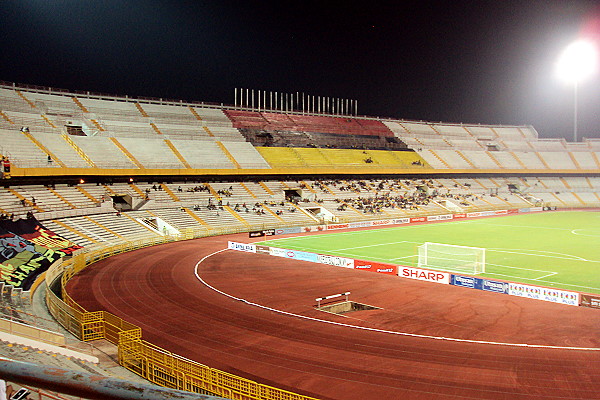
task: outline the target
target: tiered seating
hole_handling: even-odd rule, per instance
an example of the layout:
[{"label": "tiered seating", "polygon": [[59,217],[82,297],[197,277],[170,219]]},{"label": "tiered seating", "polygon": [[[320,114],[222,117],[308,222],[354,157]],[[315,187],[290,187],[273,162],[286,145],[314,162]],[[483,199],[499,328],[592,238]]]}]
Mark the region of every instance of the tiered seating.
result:
[{"label": "tiered seating", "polygon": [[146,168],[167,168],[172,169],[185,168],[182,164],[171,150],[166,144],[163,139],[157,138],[150,138],[143,140],[136,138],[119,138],[119,142]]},{"label": "tiered seating", "polygon": [[173,139],[172,143],[192,168],[205,169],[231,169],[235,168],[234,166],[218,145],[212,141],[194,141]]},{"label": "tiered seating", "polygon": [[531,142],[532,147],[537,151],[558,152],[562,152],[566,151],[564,139],[541,139],[537,141]]},{"label": "tiered seating", "polygon": [[245,142],[223,142],[223,144],[229,152],[235,159],[242,168],[269,168],[269,165],[252,144]]},{"label": "tiered seating", "polygon": [[109,234],[106,230],[101,228],[82,217],[71,218],[58,220],[48,220],[42,222],[47,228],[61,236],[81,246],[90,246],[99,243],[103,243],[120,240],[119,238],[113,235]]},{"label": "tiered seating", "polygon": [[342,117],[303,115],[267,112],[256,112],[232,110],[227,110],[227,114],[232,120],[235,127],[239,128],[249,141],[258,146],[328,147],[346,148],[397,149],[405,149],[406,147],[402,142],[394,138],[394,134],[382,123],[376,120],[363,120],[351,117]]},{"label": "tiered seating", "polygon": [[[278,112],[229,110],[180,103],[102,96],[80,96],[66,92],[51,92],[3,87],[0,91],[0,126],[2,138],[0,152],[9,156],[15,168],[48,167],[126,169],[153,168],[184,170],[199,169],[265,169],[270,167],[355,166],[369,158],[369,168],[388,166],[415,167],[406,163],[405,152],[386,153],[375,150],[405,150],[407,144],[419,154],[413,160],[422,162],[422,167],[437,169],[591,170],[600,168],[600,140],[588,139],[576,144],[554,139],[539,139],[536,130],[527,126],[489,126],[369,119],[345,116],[311,115]],[[91,136],[65,136],[66,126],[82,126],[80,132]],[[261,150],[265,147],[288,147],[292,150]],[[17,132],[21,126],[29,126],[30,133]],[[343,151],[339,149],[361,149],[362,154]],[[70,133],[77,134],[77,128],[69,128]]]},{"label": "tiered seating", "polygon": [[[58,136],[54,134],[31,132],[32,136],[36,139],[64,164],[68,167],[73,168],[87,168],[91,167],[76,151],[62,136]],[[55,163],[57,160],[53,160]]]},{"label": "tiered seating", "polygon": [[[572,152],[571,154],[575,159],[578,165],[583,169],[596,169],[600,168],[600,167],[594,158],[594,153],[588,151],[584,152],[582,151],[580,152]],[[596,152],[596,159],[599,159],[600,152]]]},{"label": "tiered seating", "polygon": [[296,149],[283,147],[257,147],[257,149],[262,156],[269,164],[272,168],[285,167],[295,167],[306,166],[306,162],[304,160],[298,153]]},{"label": "tiered seating", "polygon": [[27,137],[22,133],[17,130],[11,130],[1,129],[0,134],[1,139],[0,146],[0,151],[2,154],[10,156],[11,164],[17,167],[52,167],[59,166],[55,163],[48,163],[47,155]]},{"label": "tiered seating", "polygon": [[109,169],[113,168],[117,169],[128,168],[136,168],[135,164],[111,141],[106,137],[90,137],[72,136],[70,137],[77,146],[82,149],[85,153],[94,163],[98,168]]},{"label": "tiered seating", "polygon": [[535,152],[515,152],[515,154],[522,163],[529,169],[546,169],[546,167],[541,159],[537,155]]},{"label": "tiered seating", "polygon": [[156,233],[154,232],[137,221],[141,212],[132,212],[130,213],[123,213],[121,216],[117,217],[113,214],[102,214],[90,216],[89,219],[95,223],[110,229],[112,234],[124,238],[132,240],[139,237],[146,237]]},{"label": "tiered seating", "polygon": [[500,168],[487,152],[483,151],[471,150],[465,150],[461,152],[473,163],[476,168],[481,169],[496,169]]},{"label": "tiered seating", "polygon": [[445,169],[450,168],[448,164],[434,151],[430,150],[422,150],[417,153],[425,160],[425,162],[429,165],[434,169]]},{"label": "tiered seating", "polygon": [[521,141],[525,139],[525,137],[521,130],[517,127],[495,127],[494,130],[498,135],[501,140],[512,141]]},{"label": "tiered seating", "polygon": [[434,152],[437,154],[448,164],[449,164],[451,168],[460,169],[469,169],[473,168],[473,165],[469,163],[468,159],[462,157],[454,150],[439,149]]},{"label": "tiered seating", "polygon": [[326,155],[326,153],[320,149],[314,148],[297,148],[295,150],[307,165],[316,167],[321,166],[330,166],[333,164]]},{"label": "tiered seating", "polygon": [[539,155],[551,169],[576,169],[576,165],[575,165],[567,152],[563,151],[539,151]]},{"label": "tiered seating", "polygon": [[[474,178],[462,177],[429,180],[389,179],[314,181],[220,182],[208,184],[211,190],[190,191],[205,184],[195,182],[118,184],[107,186],[84,184],[74,187],[60,185],[53,189],[41,186],[29,186],[10,188],[28,200],[35,197],[38,209],[21,205],[19,198],[7,189],[0,190],[0,207],[4,212],[14,210],[33,211],[43,219],[44,226],[81,245],[127,240],[160,233],[144,225],[140,220],[150,218],[160,218],[176,229],[211,229],[223,226],[273,226],[292,223],[313,224],[315,220],[301,209],[323,207],[342,220],[402,217],[420,212],[443,213],[451,211],[444,201],[449,201],[465,212],[488,209],[528,207],[541,204],[540,200],[555,205],[567,207],[589,207],[600,204],[600,178],[577,177],[569,178],[550,177],[530,178]],[[410,208],[386,207],[376,211],[358,205],[357,199],[412,196],[420,185],[428,185],[430,194],[438,194],[436,199]],[[138,201],[145,196],[147,188],[150,199],[141,210],[125,212],[120,216],[105,208],[97,208],[97,200],[108,194],[129,194]],[[49,213],[37,212],[53,210],[75,211],[88,209],[88,215],[56,218]],[[295,206],[284,200],[284,191],[294,189],[306,199]],[[516,186],[520,193],[511,193],[508,184]],[[164,190],[154,190],[152,186],[164,188]],[[214,194],[218,191],[222,191],[218,198]]]},{"label": "tiered seating", "polygon": [[522,169],[521,164],[515,158],[511,153],[502,151],[496,151],[488,153],[493,157],[506,169]]}]

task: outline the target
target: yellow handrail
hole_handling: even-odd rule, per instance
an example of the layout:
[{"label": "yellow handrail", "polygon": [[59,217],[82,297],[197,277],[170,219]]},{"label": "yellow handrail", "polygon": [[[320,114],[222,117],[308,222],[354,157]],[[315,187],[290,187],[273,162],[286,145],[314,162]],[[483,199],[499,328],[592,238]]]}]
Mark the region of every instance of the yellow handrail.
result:
[{"label": "yellow handrail", "polygon": [[[48,308],[55,319],[63,326],[82,341],[105,339],[117,345],[119,364],[157,385],[198,393],[215,395],[238,400],[316,400],[312,398],[265,385],[212,368],[177,355],[143,340],[141,328],[105,311],[88,312],[68,295],[65,289],[67,282],[76,274],[95,262],[117,254],[159,244],[208,236],[220,235],[244,232],[250,228],[223,228],[208,232],[201,230],[189,230],[177,235],[158,237],[152,237],[110,245],[96,246],[79,250],[69,259],[54,263],[46,274],[46,282],[49,288],[54,287],[56,281],[61,278],[62,299],[51,290],[47,290],[46,300]],[[261,225],[250,229],[264,229]]]}]

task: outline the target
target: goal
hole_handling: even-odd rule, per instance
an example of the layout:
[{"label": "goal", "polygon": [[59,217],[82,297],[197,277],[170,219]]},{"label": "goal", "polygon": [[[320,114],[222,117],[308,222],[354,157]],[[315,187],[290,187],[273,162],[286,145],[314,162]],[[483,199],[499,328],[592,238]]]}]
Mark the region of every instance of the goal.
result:
[{"label": "goal", "polygon": [[480,274],[485,272],[485,248],[481,248],[464,246],[444,244],[440,243],[426,242],[418,247],[418,267],[471,274]]}]

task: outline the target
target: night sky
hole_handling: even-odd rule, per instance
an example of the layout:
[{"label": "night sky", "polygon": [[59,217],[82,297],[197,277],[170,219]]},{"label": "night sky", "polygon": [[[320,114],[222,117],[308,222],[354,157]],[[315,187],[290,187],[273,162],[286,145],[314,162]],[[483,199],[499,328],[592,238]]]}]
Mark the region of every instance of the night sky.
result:
[{"label": "night sky", "polygon": [[[358,99],[359,114],[415,120],[493,124],[532,124],[543,138],[565,137],[572,141],[573,111],[573,89],[555,77],[555,63],[563,47],[583,34],[600,41],[600,1],[525,1],[339,1],[247,1],[87,0],[0,0],[0,80],[75,90],[233,104],[235,87]],[[579,137],[600,137],[600,72],[579,87]]]}]

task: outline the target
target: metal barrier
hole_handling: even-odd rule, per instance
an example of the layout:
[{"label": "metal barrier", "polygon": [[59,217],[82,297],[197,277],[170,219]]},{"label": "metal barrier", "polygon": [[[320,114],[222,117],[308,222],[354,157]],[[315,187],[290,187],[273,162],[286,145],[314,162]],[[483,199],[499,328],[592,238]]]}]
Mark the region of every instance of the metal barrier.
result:
[{"label": "metal barrier", "polygon": [[[52,367],[52,372],[48,373],[48,367],[40,365],[8,359],[0,357],[0,376],[10,382],[17,382],[21,386],[25,385],[26,390],[21,389],[20,393],[27,396],[27,392],[35,393],[35,397],[41,400],[55,400],[67,398],[50,392],[46,393],[38,388],[41,388],[87,399],[103,399],[140,400],[144,399],[167,400],[225,400],[214,396],[200,395],[186,391],[176,390],[143,383],[137,383],[121,379],[102,376],[80,371],[75,371]],[[18,398],[13,394],[10,399]],[[32,398],[30,397],[17,397],[21,398]]]},{"label": "metal barrier", "polygon": [[[73,276],[93,263],[117,254],[155,245],[204,237],[239,233],[263,229],[288,227],[293,225],[263,225],[258,226],[217,228],[209,231],[187,229],[177,235],[157,236],[114,244],[94,246],[77,250],[71,258],[53,264],[46,273],[46,283],[51,289],[60,278],[62,299],[51,290],[47,290],[46,301],[51,314],[66,329],[82,341],[105,339],[116,345],[118,349],[119,364],[157,385],[197,393],[211,394],[237,400],[315,400],[312,398],[260,384],[201,364],[177,355],[143,340],[141,328],[105,311],[89,312],[74,301],[65,290],[66,284]],[[373,219],[373,216],[366,216],[357,220]],[[413,216],[425,214],[417,211]],[[493,210],[499,207],[488,207]]]},{"label": "metal barrier", "polygon": [[142,340],[142,329],[106,311],[88,312],[69,296],[65,289],[67,283],[74,275],[93,263],[117,254],[155,245],[210,236],[239,233],[266,228],[262,225],[248,228],[223,228],[206,231],[187,230],[178,235],[159,237],[153,237],[113,245],[85,248],[80,250],[71,258],[52,265],[46,274],[46,282],[49,288],[53,288],[60,278],[62,299],[52,290],[47,290],[46,300],[50,313],[62,326],[82,341],[91,341],[99,339],[106,339],[117,346],[119,364],[155,384],[169,388],[204,394],[211,394],[235,400],[314,400],[313,398],[264,385],[197,363]]}]

